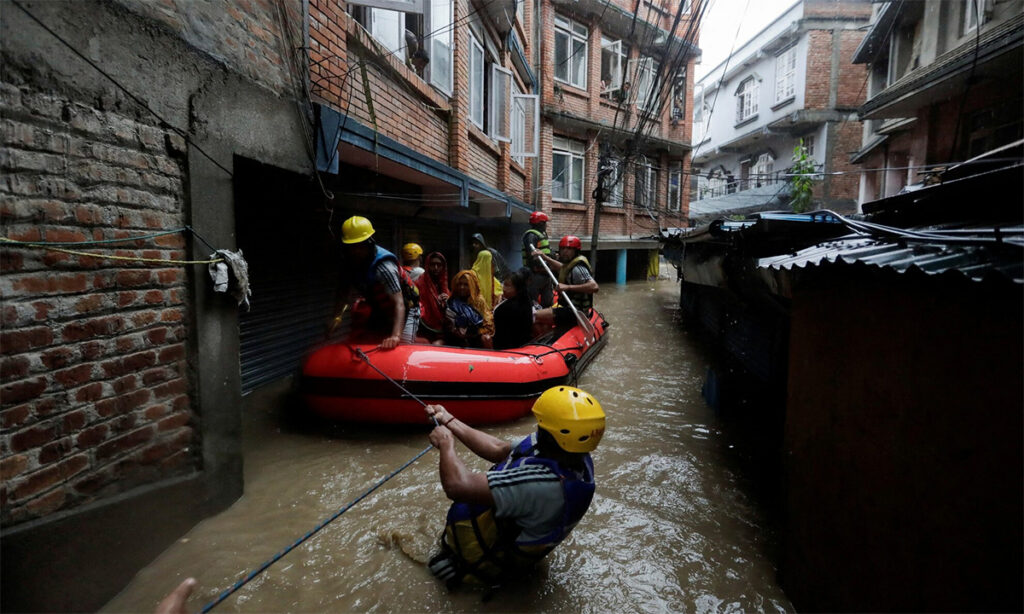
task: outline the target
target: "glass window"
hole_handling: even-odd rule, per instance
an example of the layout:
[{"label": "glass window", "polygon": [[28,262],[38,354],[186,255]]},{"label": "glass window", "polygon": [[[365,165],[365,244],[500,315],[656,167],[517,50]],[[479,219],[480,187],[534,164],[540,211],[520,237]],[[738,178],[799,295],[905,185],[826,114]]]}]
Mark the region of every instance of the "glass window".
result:
[{"label": "glass window", "polygon": [[636,90],[636,103],[639,108],[646,110],[653,110],[657,107],[656,84],[658,67],[653,58],[647,57],[642,57],[638,59],[630,62],[635,68],[629,72],[634,75],[634,80],[637,85]]},{"label": "glass window", "polygon": [[526,110],[523,104],[516,98],[522,96],[522,92],[517,83],[513,79],[512,86],[513,102],[510,120],[510,133],[512,157],[518,164],[523,165],[525,162],[525,156],[521,155],[525,148],[526,134]]},{"label": "glass window", "polygon": [[635,182],[634,199],[636,206],[651,209],[657,209],[657,203],[658,172],[645,157],[641,156],[638,160],[635,169]]},{"label": "glass window", "polygon": [[521,94],[518,85],[513,82],[512,110],[511,123],[511,153],[512,157],[522,164],[525,157],[536,157],[538,153],[540,107],[538,94]]},{"label": "glass window", "polygon": [[552,172],[551,193],[553,199],[583,203],[584,166],[585,146],[582,142],[555,136],[552,142]]},{"label": "glass window", "polygon": [[605,162],[606,166],[602,169],[601,178],[604,190],[605,205],[616,207],[623,207],[623,164],[621,158],[614,156],[610,156]]},{"label": "glass window", "polygon": [[963,0],[963,17],[962,21],[963,27],[962,34],[966,34],[977,28],[979,24],[984,21],[983,9],[982,4],[985,0]]},{"label": "glass window", "polygon": [[405,29],[405,13],[398,11],[375,8],[371,8],[370,23],[370,33],[376,39],[399,59],[403,61],[407,58],[405,52],[406,47],[404,35]]},{"label": "glass window", "polygon": [[621,40],[613,40],[602,36],[601,65],[601,93],[609,96],[620,89],[622,85],[623,68],[628,56],[628,46],[625,46]]},{"label": "glass window", "polygon": [[796,56],[797,47],[795,44],[781,54],[776,57],[776,77],[775,102],[781,102],[795,96]]},{"label": "glass window", "polygon": [[560,16],[555,15],[555,39],[554,43],[555,59],[555,79],[583,89],[587,87],[587,44],[588,30],[586,26]]},{"label": "glass window", "polygon": [[675,162],[670,166],[669,175],[668,198],[667,206],[669,211],[679,212],[681,208],[682,162]]},{"label": "glass window", "polygon": [[430,54],[429,71],[429,83],[449,95],[453,88],[453,30],[452,26],[453,14],[453,4],[451,0],[430,0],[430,10],[428,31],[429,37],[428,49]]},{"label": "glass window", "polygon": [[471,32],[470,36],[469,63],[469,88],[470,118],[473,124],[482,129],[484,128],[484,69],[485,59],[483,47],[478,41],[475,35]]},{"label": "glass window", "polygon": [[512,72],[496,64],[492,64],[491,76],[490,101],[489,109],[490,113],[490,136],[497,141],[507,142],[511,141],[507,120],[509,116],[509,108],[512,80]]},{"label": "glass window", "polygon": [[755,116],[758,111],[757,95],[759,89],[755,77],[750,77],[742,82],[736,94],[737,100],[736,123],[742,122]]}]

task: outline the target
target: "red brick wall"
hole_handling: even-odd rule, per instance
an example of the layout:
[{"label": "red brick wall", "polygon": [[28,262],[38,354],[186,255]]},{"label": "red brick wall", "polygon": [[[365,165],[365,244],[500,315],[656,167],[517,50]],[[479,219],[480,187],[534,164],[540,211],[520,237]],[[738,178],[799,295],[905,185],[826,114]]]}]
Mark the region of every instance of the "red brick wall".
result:
[{"label": "red brick wall", "polygon": [[804,105],[806,109],[824,109],[829,108],[831,82],[832,46],[832,32],[823,30],[814,30],[807,33],[808,47]]},{"label": "red brick wall", "polygon": [[[186,270],[182,265],[111,260],[82,255],[20,247],[2,249],[2,358],[0,362],[0,502],[4,527],[196,469],[194,418],[185,366]],[[0,83],[3,151],[0,157],[0,235],[19,241],[71,242],[125,238],[179,228],[183,225],[183,141],[148,121],[94,108],[6,81]],[[78,251],[125,257],[182,260],[185,256],[183,235],[177,234],[135,243],[79,247]]]}]

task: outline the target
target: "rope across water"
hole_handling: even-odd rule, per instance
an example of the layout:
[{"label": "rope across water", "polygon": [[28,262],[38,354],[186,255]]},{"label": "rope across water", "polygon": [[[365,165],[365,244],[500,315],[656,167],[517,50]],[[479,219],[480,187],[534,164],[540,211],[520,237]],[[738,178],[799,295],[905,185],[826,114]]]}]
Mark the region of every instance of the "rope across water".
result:
[{"label": "rope across water", "polygon": [[[287,547],[244,576],[232,586],[224,591],[215,599],[209,602],[200,610],[200,614],[205,614],[211,610],[290,552],[312,537],[317,533],[365,498],[393,477],[410,466],[431,450],[434,446],[428,446],[404,464],[381,479],[371,487]],[[371,367],[418,402],[426,407],[426,403],[411,393],[400,384],[382,372],[370,361],[368,356],[361,349],[356,348],[354,353],[362,359]],[[438,425],[436,417],[432,417],[434,424]]]}]

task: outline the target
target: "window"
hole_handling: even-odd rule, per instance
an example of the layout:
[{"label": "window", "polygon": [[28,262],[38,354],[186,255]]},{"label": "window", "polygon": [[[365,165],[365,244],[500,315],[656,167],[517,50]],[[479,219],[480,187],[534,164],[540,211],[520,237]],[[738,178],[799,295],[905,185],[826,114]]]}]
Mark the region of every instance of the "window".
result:
[{"label": "window", "polygon": [[375,39],[402,61],[406,60],[405,25],[405,13],[393,10],[365,7],[364,19],[360,21]]},{"label": "window", "polygon": [[980,23],[984,23],[984,8],[983,4],[986,0],[963,0],[963,17],[962,22],[963,26],[962,33],[966,35],[976,29]]},{"label": "window", "polygon": [[516,16],[520,24],[525,25],[525,0],[516,0]]},{"label": "window", "polygon": [[551,191],[552,199],[583,203],[583,198],[585,145],[581,142],[561,137],[555,136],[552,143],[552,170]]},{"label": "window", "polygon": [[510,100],[512,81],[512,72],[493,63],[491,67],[490,110],[489,124],[490,128],[490,136],[497,141],[507,142],[511,141],[507,119],[510,113]]},{"label": "window", "polygon": [[795,96],[795,85],[797,49],[796,45],[794,45],[776,57],[776,73],[775,102],[779,103]]},{"label": "window", "polygon": [[774,156],[769,153],[763,153],[758,158],[752,169],[752,184],[757,187],[768,184],[772,182],[772,175],[774,168]]},{"label": "window", "polygon": [[623,207],[623,176],[622,178],[623,164],[621,158],[611,154],[606,160],[604,168],[599,169],[602,183],[605,200],[603,204],[615,207]]},{"label": "window", "polygon": [[512,92],[513,98],[510,120],[510,132],[511,154],[512,159],[522,166],[525,162],[525,157],[522,153],[525,148],[527,119],[525,106],[521,103],[519,97],[522,96],[522,92],[517,83],[513,81],[512,86]]},{"label": "window", "polygon": [[470,118],[471,122],[482,130],[484,129],[484,89],[485,85],[484,72],[485,57],[483,47],[471,31],[470,38],[469,61],[469,90]]},{"label": "window", "polygon": [[758,103],[757,99],[759,87],[757,81],[754,77],[749,77],[741,83],[736,93],[737,100],[736,123],[741,123],[756,116],[758,111]]},{"label": "window", "polygon": [[686,68],[682,67],[676,74],[672,84],[672,98],[671,119],[678,122],[683,119],[686,108],[685,102],[686,94]]},{"label": "window", "polygon": [[453,0],[430,0],[430,12],[427,20],[429,39],[427,46],[429,54],[429,83],[447,94],[451,95],[453,87],[453,30],[452,26],[453,16]]},{"label": "window", "polygon": [[538,155],[540,109],[539,104],[539,96],[532,94],[522,94],[517,84],[513,82],[511,125],[511,156],[522,165],[525,157],[534,157]]},{"label": "window", "polygon": [[641,156],[638,160],[635,169],[635,177],[634,200],[636,206],[651,209],[657,209],[657,203],[658,172],[645,157]]},{"label": "window", "polygon": [[806,151],[807,157],[811,157],[814,155],[815,135],[809,135],[802,138],[803,145]]},{"label": "window", "polygon": [[555,79],[583,89],[587,88],[587,46],[588,30],[586,26],[560,16],[555,15],[555,41],[554,45],[555,67],[554,71]]},{"label": "window", "polygon": [[654,110],[658,105],[656,93],[656,86],[658,66],[651,57],[641,57],[635,60],[630,61],[630,67],[629,74],[633,75],[636,86],[636,105],[642,110]]},{"label": "window", "polygon": [[622,87],[623,65],[628,57],[628,47],[620,40],[613,40],[602,36],[601,45],[601,94],[610,97]]},{"label": "window", "polygon": [[669,211],[677,212],[681,210],[682,162],[675,162],[670,166],[669,173],[668,198],[667,207]]}]

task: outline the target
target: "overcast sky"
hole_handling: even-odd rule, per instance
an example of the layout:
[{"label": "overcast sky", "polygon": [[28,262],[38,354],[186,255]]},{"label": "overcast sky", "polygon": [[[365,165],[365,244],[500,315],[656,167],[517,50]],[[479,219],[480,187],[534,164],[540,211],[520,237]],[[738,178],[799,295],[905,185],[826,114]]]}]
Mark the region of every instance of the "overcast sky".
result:
[{"label": "overcast sky", "polygon": [[795,0],[712,0],[702,22],[698,45],[703,53],[702,62],[696,68],[696,77],[698,80],[727,58],[735,40],[735,47],[738,48],[795,3]]}]

